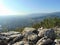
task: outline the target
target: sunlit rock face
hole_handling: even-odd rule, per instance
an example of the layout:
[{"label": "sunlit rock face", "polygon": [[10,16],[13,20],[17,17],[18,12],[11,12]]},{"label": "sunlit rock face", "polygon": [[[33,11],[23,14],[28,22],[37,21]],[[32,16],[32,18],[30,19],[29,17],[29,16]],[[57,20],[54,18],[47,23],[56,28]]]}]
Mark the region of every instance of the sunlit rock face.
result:
[{"label": "sunlit rock face", "polygon": [[39,27],[38,31],[39,31],[38,35],[40,38],[44,37],[45,32],[50,29],[40,29]]},{"label": "sunlit rock face", "polygon": [[37,29],[33,28],[26,27],[26,29],[25,27],[22,33],[24,36],[27,32],[27,34],[31,33]]},{"label": "sunlit rock face", "polygon": [[53,44],[58,45],[60,45],[60,39],[55,39]]}]

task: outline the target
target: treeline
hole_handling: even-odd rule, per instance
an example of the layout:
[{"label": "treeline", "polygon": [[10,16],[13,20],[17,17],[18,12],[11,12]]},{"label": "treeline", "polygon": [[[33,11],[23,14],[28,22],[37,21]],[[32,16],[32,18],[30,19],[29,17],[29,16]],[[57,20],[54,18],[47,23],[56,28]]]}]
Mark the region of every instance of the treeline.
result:
[{"label": "treeline", "polygon": [[56,17],[54,18],[46,18],[42,21],[39,23],[33,24],[32,27],[36,28],[36,29],[41,27],[48,28],[52,28],[57,26],[60,27],[60,18]]}]

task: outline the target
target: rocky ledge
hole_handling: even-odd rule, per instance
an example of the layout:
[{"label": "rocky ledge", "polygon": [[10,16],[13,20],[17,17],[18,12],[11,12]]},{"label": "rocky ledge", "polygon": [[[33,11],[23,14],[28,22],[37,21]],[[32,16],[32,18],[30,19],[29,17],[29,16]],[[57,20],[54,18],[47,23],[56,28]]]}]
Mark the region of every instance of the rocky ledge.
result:
[{"label": "rocky ledge", "polygon": [[53,29],[40,29],[40,28],[36,30],[37,29],[33,28],[26,27],[23,31],[22,33],[12,31],[4,33],[0,33],[0,45],[60,45],[60,40],[56,39],[56,37],[55,30]]}]

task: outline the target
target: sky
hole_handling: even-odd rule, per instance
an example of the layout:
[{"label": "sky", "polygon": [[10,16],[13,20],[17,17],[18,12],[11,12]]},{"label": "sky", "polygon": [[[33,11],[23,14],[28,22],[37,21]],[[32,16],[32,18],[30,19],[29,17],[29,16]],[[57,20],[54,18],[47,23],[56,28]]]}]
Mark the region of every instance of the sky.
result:
[{"label": "sky", "polygon": [[0,15],[25,15],[33,13],[46,13],[55,12],[59,12],[60,10],[60,0],[0,0]]}]

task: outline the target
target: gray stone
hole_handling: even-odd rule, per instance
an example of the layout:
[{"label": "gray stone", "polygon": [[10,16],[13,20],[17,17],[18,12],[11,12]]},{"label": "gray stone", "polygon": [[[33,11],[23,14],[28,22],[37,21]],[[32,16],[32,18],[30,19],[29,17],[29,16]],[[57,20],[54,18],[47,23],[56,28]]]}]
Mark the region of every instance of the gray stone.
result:
[{"label": "gray stone", "polygon": [[21,35],[13,39],[13,41],[14,43],[22,40],[23,38],[23,36]]},{"label": "gray stone", "polygon": [[37,45],[51,45],[52,42],[53,44],[53,40],[50,39],[46,37],[44,37],[40,39],[36,44]]},{"label": "gray stone", "polygon": [[42,29],[41,31],[39,27],[38,31],[39,31],[38,35],[40,38],[44,37],[45,32],[49,29]]},{"label": "gray stone", "polygon": [[54,40],[56,37],[55,31],[52,29],[47,30],[44,34],[44,36],[46,36],[51,39]]}]

